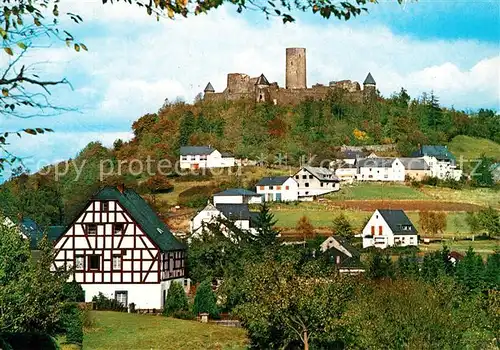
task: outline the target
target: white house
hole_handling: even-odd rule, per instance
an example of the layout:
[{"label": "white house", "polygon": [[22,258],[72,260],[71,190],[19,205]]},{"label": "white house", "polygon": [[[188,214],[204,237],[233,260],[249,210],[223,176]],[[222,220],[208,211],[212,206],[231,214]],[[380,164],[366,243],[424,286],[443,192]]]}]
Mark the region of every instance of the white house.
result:
[{"label": "white house", "polygon": [[357,167],[355,164],[343,163],[336,169],[335,170],[335,175],[338,177],[341,182],[345,182],[351,184],[353,183],[356,178],[357,172]]},{"label": "white house", "polygon": [[309,198],[340,190],[340,180],[332,171],[326,168],[306,166],[297,172],[294,176],[295,181],[298,183],[298,194],[300,200],[301,196],[304,199]]},{"label": "white house", "polygon": [[262,196],[255,192],[244,189],[238,188],[231,188],[215,194],[213,196],[213,201],[214,205],[223,204],[258,204],[262,203]]},{"label": "white house", "polygon": [[415,227],[407,216],[403,210],[377,209],[373,214],[362,231],[363,243],[363,248],[374,246],[378,248],[385,248],[391,246],[418,246],[418,233]]},{"label": "white house", "polygon": [[357,167],[358,171],[356,177],[358,181],[405,181],[405,168],[402,162],[397,158],[366,158],[357,161]]},{"label": "white house", "polygon": [[256,192],[262,196],[263,200],[268,202],[271,201],[298,201],[298,182],[291,177],[287,176],[277,176],[275,177],[265,177],[260,180],[256,185]]},{"label": "white house", "polygon": [[180,169],[192,169],[194,170],[202,168],[222,168],[235,166],[235,161],[234,156],[226,152],[220,152],[216,149],[210,146],[182,146],[180,149]]},{"label": "white house", "polygon": [[458,181],[462,176],[462,170],[456,168],[456,157],[448,150],[447,146],[437,145],[423,145],[412,155],[418,157],[423,157],[430,167],[431,175],[432,177],[436,177],[440,179],[445,179],[450,178]]},{"label": "white house", "polygon": [[102,189],[90,199],[85,208],[79,213],[71,224],[65,228],[62,234],[55,242],[55,258],[53,268],[75,268],[69,279],[80,283],[85,293],[85,301],[90,302],[94,296],[101,292],[108,297],[116,299],[124,305],[134,303],[137,309],[163,308],[169,286],[174,279],[184,282],[186,246],[178,241],[146,202],[134,190],[107,186]]},{"label": "white house", "polygon": [[[248,231],[251,233],[255,233],[253,222],[254,219],[258,213],[249,211],[248,204],[219,204],[215,205],[208,203],[206,207],[195,215],[190,222],[190,227],[191,237],[198,237],[203,231],[207,224],[213,224],[222,219],[231,221],[238,229]],[[222,232],[227,232],[225,227]]]}]

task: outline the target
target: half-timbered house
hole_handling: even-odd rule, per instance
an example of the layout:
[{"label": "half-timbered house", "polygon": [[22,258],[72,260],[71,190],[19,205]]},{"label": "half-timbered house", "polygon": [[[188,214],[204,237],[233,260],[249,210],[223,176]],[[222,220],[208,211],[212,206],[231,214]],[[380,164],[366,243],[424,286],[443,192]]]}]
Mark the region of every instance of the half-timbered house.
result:
[{"label": "half-timbered house", "polygon": [[109,297],[116,299],[125,305],[132,303],[139,309],[162,308],[171,282],[176,279],[183,280],[185,272],[186,247],[173,236],[171,232],[150,207],[134,190],[117,187],[105,187],[90,199],[86,206],[55,242],[55,253],[54,268],[67,267],[74,267],[71,278],[82,284],[87,302],[100,292]]}]

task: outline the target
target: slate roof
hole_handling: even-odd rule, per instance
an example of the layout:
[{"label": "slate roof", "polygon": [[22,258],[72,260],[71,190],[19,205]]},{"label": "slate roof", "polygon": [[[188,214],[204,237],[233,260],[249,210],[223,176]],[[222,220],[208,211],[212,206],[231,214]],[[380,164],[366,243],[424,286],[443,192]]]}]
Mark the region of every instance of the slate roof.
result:
[{"label": "slate roof", "polygon": [[310,173],[320,181],[323,182],[340,182],[339,178],[330,170],[326,168],[318,167],[305,166],[303,169],[304,169]]},{"label": "slate roof", "polygon": [[205,86],[204,92],[215,92],[215,90],[211,83],[209,82],[206,87]]},{"label": "slate roof", "polygon": [[27,217],[22,219],[18,226],[20,231],[30,240],[30,249],[35,250],[38,248],[38,244],[43,237],[46,232],[48,240],[52,242],[58,239],[60,235],[64,232],[65,228],[64,226],[49,226],[45,231],[32,219]]},{"label": "slate roof", "polygon": [[403,164],[406,170],[429,170],[430,168],[426,161],[422,158],[399,158],[400,160]]},{"label": "slate roof", "polygon": [[216,149],[210,146],[181,146],[180,150],[180,154],[183,155],[208,155],[214,152],[215,150]]},{"label": "slate roof", "polygon": [[454,155],[448,150],[447,146],[439,145],[425,145],[411,155],[419,157],[426,156],[435,157],[436,159],[441,160],[448,160],[453,162],[457,161]]},{"label": "slate roof", "polygon": [[277,186],[281,185],[291,177],[287,176],[276,176],[274,177],[265,177],[260,180],[257,182],[256,186]]},{"label": "slate roof", "polygon": [[365,85],[376,85],[376,83],[373,77],[370,72],[369,72],[363,83]]},{"label": "slate roof", "polygon": [[255,192],[246,189],[236,188],[230,188],[232,189],[227,189],[221,192],[217,193],[212,196],[218,196],[261,196]]},{"label": "slate roof", "polygon": [[[393,232],[394,234],[401,235],[415,235],[418,233],[416,229],[413,224],[407,216],[403,210],[385,209],[378,209],[378,211],[382,216],[386,222]],[[411,226],[411,230],[408,231],[402,230],[402,225],[407,226],[407,225]]]},{"label": "slate roof", "polygon": [[224,158],[228,158],[233,157],[233,154],[229,152],[221,152],[221,156]]},{"label": "slate roof", "polygon": [[383,168],[390,168],[395,160],[397,158],[365,158],[357,161],[357,167],[364,167]]},{"label": "slate roof", "polygon": [[264,75],[265,74],[261,74],[257,79],[256,83],[254,84],[257,85],[270,85],[269,81],[267,79]]},{"label": "slate roof", "polygon": [[162,251],[185,250],[186,246],[175,238],[170,230],[161,219],[157,215],[142,197],[137,194],[133,189],[125,189],[121,193],[116,187],[106,186],[100,190],[97,194],[93,196],[92,200],[117,200],[128,212],[137,223],[144,231],[159,247]]},{"label": "slate roof", "polygon": [[218,204],[214,206],[220,211],[221,211],[226,218],[232,220],[251,220],[252,215],[247,204]]}]

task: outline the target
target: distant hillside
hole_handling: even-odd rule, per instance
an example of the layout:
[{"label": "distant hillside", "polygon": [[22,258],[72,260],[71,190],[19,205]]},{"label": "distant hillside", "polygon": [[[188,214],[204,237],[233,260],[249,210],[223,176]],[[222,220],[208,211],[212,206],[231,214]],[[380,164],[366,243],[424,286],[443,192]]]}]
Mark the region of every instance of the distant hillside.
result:
[{"label": "distant hillside", "polygon": [[449,150],[459,159],[461,156],[465,159],[476,159],[480,157],[484,154],[485,156],[493,158],[498,161],[500,161],[500,144],[493,141],[487,139],[460,135],[453,138],[452,140],[448,145]]}]

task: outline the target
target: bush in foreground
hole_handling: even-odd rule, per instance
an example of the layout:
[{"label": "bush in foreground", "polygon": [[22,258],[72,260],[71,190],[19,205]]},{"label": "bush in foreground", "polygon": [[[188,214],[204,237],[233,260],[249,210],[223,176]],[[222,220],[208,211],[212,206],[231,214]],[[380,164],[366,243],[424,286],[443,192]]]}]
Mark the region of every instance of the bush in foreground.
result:
[{"label": "bush in foreground", "polygon": [[218,308],[216,304],[216,296],[212,289],[211,285],[209,281],[204,281],[198,286],[195,297],[193,308],[193,312],[196,316],[200,313],[208,313],[212,318],[216,318],[219,316],[219,312]]},{"label": "bush in foreground", "polygon": [[164,309],[163,311],[164,315],[169,316],[181,315],[181,312],[188,311],[188,300],[184,289],[180,283],[174,281],[170,285],[165,303]]}]

